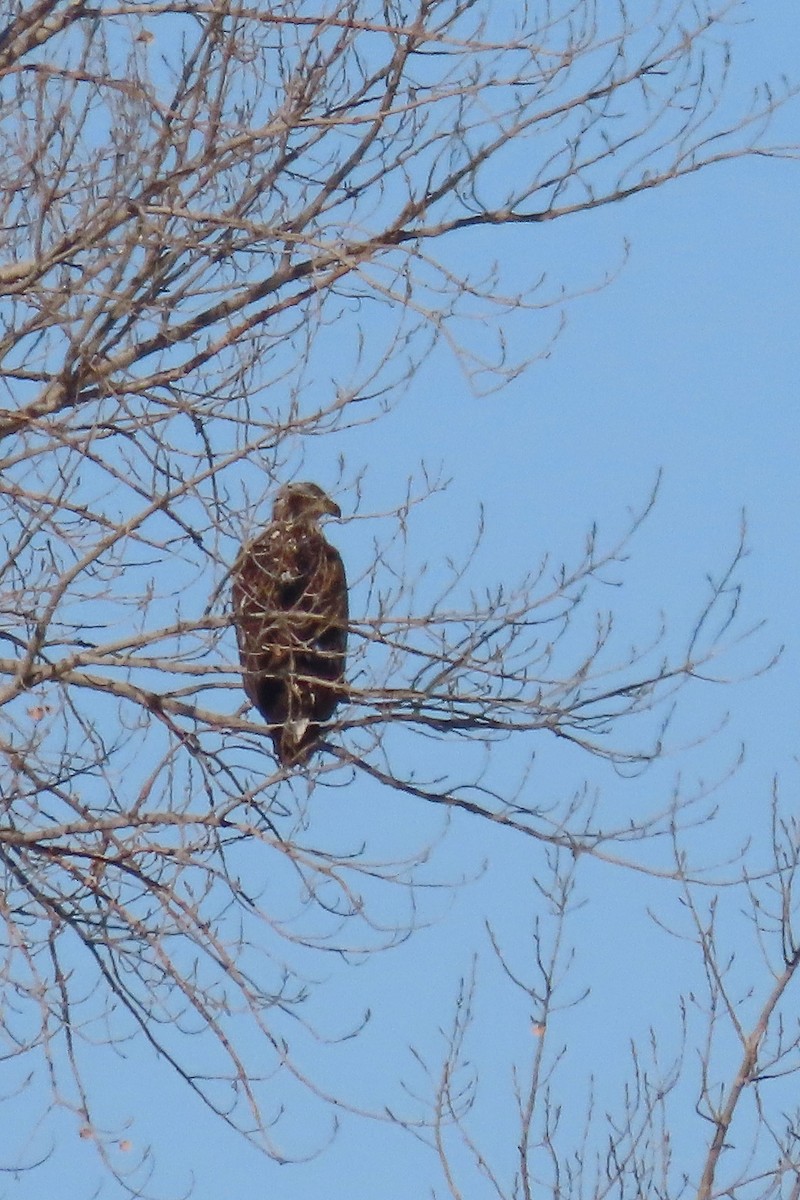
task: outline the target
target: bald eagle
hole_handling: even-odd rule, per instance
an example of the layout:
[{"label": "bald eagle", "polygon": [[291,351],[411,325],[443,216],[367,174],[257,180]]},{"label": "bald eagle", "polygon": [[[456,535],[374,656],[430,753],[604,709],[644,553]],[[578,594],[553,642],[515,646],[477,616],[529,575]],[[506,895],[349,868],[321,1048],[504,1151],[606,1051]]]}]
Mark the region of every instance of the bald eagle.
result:
[{"label": "bald eagle", "polygon": [[313,482],[285,484],[276,495],[272,521],[261,535],[241,550],[233,568],[233,608],[245,693],[269,725],[276,756],[282,765],[296,766],[307,760],[321,737],[321,723],[329,720],[343,695],[348,621],[348,595],[345,569],[338,551],[325,539],[318,522],[325,514],[341,518],[340,508]]}]

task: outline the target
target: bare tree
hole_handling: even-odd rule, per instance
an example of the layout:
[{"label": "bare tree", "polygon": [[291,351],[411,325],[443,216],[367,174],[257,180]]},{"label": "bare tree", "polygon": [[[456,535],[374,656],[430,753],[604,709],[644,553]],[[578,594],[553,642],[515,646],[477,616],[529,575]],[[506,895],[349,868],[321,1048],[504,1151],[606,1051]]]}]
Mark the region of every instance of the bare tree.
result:
[{"label": "bare tree", "polygon": [[[637,771],[657,757],[679,689],[713,675],[718,654],[736,635],[739,548],[717,576],[694,623],[667,638],[655,619],[651,645],[630,647],[599,594],[605,571],[622,566],[650,500],[615,540],[591,531],[572,563],[546,557],[535,571],[481,593],[471,589],[471,551],[428,574],[412,552],[415,514],[445,483],[421,470],[388,511],[374,511],[361,463],[347,457],[347,432],[383,418],[434,345],[448,344],[475,388],[499,388],[535,360],[555,333],[566,288],[538,277],[522,292],[507,288],[482,235],[498,226],[535,225],[607,205],[739,155],[785,152],[769,142],[770,119],[795,91],[762,88],[737,112],[726,94],[728,51],[720,37],[730,5],[655,7],[639,26],[623,4],[601,16],[588,0],[491,10],[475,0],[420,0],[412,7],[344,2],[243,6],[225,2],[91,5],[80,0],[18,3],[0,35],[2,86],[2,475],[2,738],[3,985],[16,1003],[3,1018],[4,1049],[48,1081],[54,1101],[76,1114],[120,1177],[87,1081],[84,1052],[101,1026],[108,1044],[135,1034],[161,1054],[212,1109],[279,1160],[305,1155],[326,1141],[330,1093],[306,1067],[302,1046],[322,1037],[308,1013],[309,955],[334,949],[342,961],[395,944],[427,918],[428,860],[441,823],[422,828],[418,845],[386,862],[323,824],[319,797],[359,780],[420,798],[448,816],[459,809],[565,851],[630,863],[640,843],[694,818],[698,798],[681,794],[650,813],[601,818],[580,782],[546,809],[505,784],[497,764],[523,734],[547,735],[567,751]],[[338,478],[325,479],[366,532],[353,542],[350,692],[323,750],[300,775],[277,767],[262,725],[245,706],[228,611],[229,570],[240,542],[264,522],[275,486],[306,469],[322,436],[342,459]],[[506,322],[544,312],[554,318],[527,361],[509,354]],[[303,1107],[303,1138],[274,1125],[300,1093],[317,1095],[318,1125]],[[408,756],[424,739],[441,745],[428,769]],[[456,768],[444,749],[457,739],[475,754]],[[257,1073],[240,1049],[255,1035],[263,1049]],[[343,1087],[336,1104],[359,1109]],[[203,1035],[183,1036],[189,1018]]]},{"label": "bare tree", "polygon": [[[542,914],[529,924],[533,945],[509,957],[493,929],[488,928],[489,958],[502,971],[509,994],[503,1012],[516,1030],[515,1051],[501,1069],[506,1078],[483,1089],[487,1064],[476,1014],[480,972],[475,966],[462,983],[439,1061],[417,1061],[425,1082],[414,1085],[423,1107],[413,1123],[398,1117],[412,1135],[429,1145],[439,1164],[441,1183],[434,1195],[454,1198],[472,1194],[487,1181],[498,1200],[528,1200],[537,1195],[678,1199],[797,1197],[800,1177],[796,1097],[800,1055],[795,993],[800,954],[796,892],[800,859],[800,828],[776,789],[764,812],[770,830],[771,854],[760,863],[759,878],[742,877],[699,887],[684,875],[685,852],[676,841],[675,874],[681,881],[681,906],[671,907],[671,926],[653,914],[653,931],[693,948],[694,971],[684,973],[671,1022],[652,1026],[641,1042],[632,1037],[622,1079],[611,1069],[602,1026],[593,1025],[596,1056],[583,1054],[593,1039],[581,1039],[579,1051],[570,1043],[580,1023],[597,1019],[586,1012],[591,982],[581,977],[580,958],[571,939],[575,914],[582,906],[579,865],[562,851],[548,851],[548,867],[537,884]],[[486,1138],[487,1112],[494,1115],[493,1128],[505,1130],[506,1153],[498,1153],[497,1138]],[[625,937],[609,938],[609,952]]]}]

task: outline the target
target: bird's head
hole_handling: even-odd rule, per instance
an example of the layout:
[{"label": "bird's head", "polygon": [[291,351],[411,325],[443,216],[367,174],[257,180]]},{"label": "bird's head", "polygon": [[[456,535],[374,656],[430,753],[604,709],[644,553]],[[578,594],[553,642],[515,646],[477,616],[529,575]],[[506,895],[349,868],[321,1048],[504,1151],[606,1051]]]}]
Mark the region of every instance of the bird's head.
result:
[{"label": "bird's head", "polygon": [[341,511],[338,505],[314,482],[293,482],[283,486],[276,495],[273,508],[273,517],[274,521],[303,520],[315,520],[325,515],[341,518]]}]

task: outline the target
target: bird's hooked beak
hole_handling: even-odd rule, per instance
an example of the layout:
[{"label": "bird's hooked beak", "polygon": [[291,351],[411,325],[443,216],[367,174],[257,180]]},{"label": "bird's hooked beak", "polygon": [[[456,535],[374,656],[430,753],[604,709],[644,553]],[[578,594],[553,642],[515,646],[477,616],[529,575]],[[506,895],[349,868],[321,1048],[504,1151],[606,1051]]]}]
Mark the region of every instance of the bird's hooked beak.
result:
[{"label": "bird's hooked beak", "polygon": [[342,515],[339,505],[328,497],[325,498],[327,502],[323,510],[324,513],[332,516],[340,520]]}]

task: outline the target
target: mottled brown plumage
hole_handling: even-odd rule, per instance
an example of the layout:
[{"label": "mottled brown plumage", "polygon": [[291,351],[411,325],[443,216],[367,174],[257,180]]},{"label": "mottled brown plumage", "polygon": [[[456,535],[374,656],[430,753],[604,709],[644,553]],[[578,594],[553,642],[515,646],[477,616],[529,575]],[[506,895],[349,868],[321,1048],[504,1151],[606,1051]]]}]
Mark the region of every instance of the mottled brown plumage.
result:
[{"label": "mottled brown plumage", "polygon": [[323,514],[342,516],[338,507],[315,483],[290,483],[280,490],[273,506],[273,520],[263,533],[241,551],[233,568],[233,604],[245,693],[268,723],[276,754],[283,765],[299,765],[309,757],[320,739],[322,723],[330,719],[343,694],[348,620],[348,596],[345,572],[340,555],[325,539],[318,523]]}]

